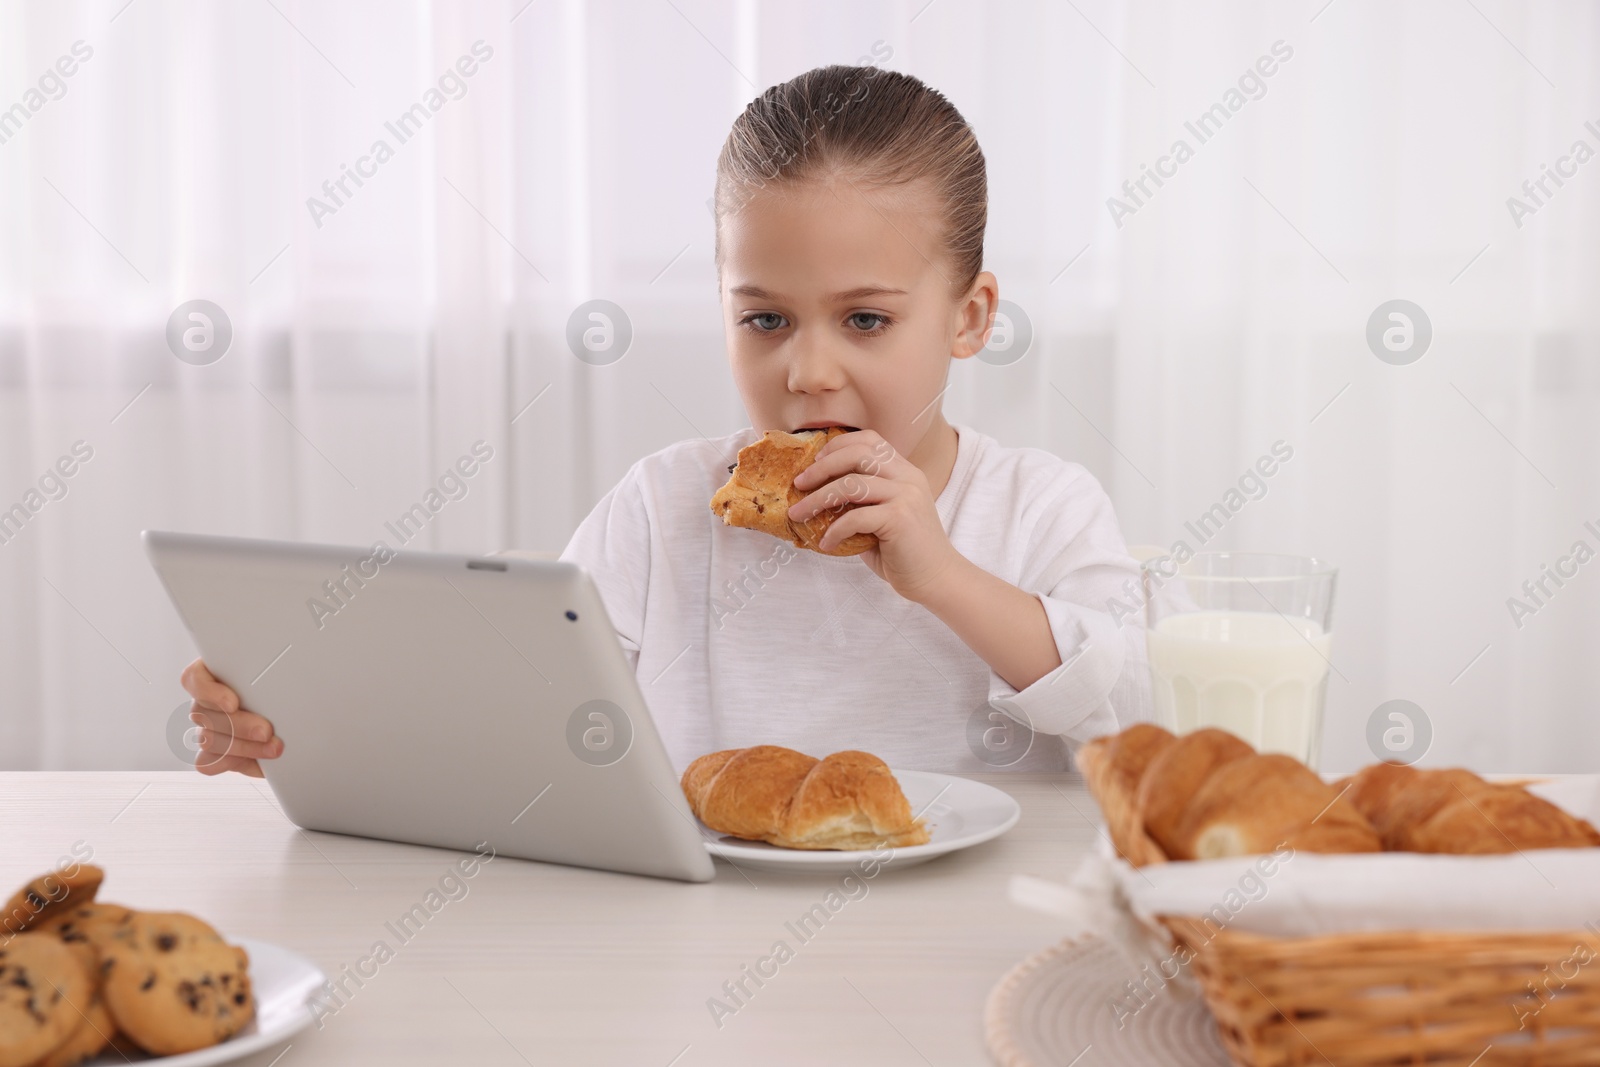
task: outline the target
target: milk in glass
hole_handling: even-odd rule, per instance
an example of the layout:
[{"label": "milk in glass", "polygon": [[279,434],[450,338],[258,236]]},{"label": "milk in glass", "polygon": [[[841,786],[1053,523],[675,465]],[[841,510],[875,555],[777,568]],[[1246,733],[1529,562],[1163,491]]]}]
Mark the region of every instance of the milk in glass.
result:
[{"label": "milk in glass", "polygon": [[1147,632],[1154,701],[1159,721],[1181,734],[1206,725],[1229,730],[1263,752],[1281,752],[1314,765],[1331,654],[1331,636],[1314,620],[1268,612],[1205,610],[1169,614]]}]

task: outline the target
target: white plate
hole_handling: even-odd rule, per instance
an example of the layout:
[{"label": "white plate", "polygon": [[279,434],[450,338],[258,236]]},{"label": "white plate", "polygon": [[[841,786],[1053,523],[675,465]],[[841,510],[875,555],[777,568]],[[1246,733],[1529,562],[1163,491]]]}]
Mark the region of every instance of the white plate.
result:
[{"label": "white plate", "polygon": [[[249,971],[257,1006],[255,1019],[231,1039],[207,1048],[169,1057],[135,1058],[132,1062],[138,1064],[159,1064],[163,1067],[205,1067],[228,1062],[282,1043],[314,1020],[309,999],[328,980],[323,971],[307,958],[277,945],[244,938],[229,938],[230,943],[243,947],[249,954]],[[82,1067],[125,1067],[129,1061],[114,1050],[109,1050],[87,1063]]]},{"label": "white plate", "polygon": [[[926,817],[932,835],[929,844],[889,849],[892,857],[884,862],[884,869],[896,869],[922,863],[942,855],[988,841],[1008,831],[1020,818],[1021,808],[1010,795],[991,786],[960,777],[932,772],[893,770],[914,814]],[[718,834],[702,825],[709,851],[739,867],[767,871],[824,873],[851,870],[871,855],[871,851],[825,851],[788,849]]]}]

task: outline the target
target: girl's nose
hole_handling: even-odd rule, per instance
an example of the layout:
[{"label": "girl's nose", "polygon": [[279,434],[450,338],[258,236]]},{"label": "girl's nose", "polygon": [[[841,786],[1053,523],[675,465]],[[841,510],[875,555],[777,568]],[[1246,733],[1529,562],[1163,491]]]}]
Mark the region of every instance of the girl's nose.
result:
[{"label": "girl's nose", "polygon": [[799,338],[793,347],[788,376],[788,387],[792,393],[813,393],[837,390],[843,386],[845,379],[841,362],[827,350],[827,345]]}]

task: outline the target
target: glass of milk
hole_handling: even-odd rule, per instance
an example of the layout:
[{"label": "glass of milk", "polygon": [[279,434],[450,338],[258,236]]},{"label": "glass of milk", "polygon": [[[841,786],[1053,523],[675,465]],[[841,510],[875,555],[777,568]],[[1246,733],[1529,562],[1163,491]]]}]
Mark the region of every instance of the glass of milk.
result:
[{"label": "glass of milk", "polygon": [[1201,552],[1180,563],[1171,555],[1145,561],[1141,574],[1154,702],[1158,721],[1178,734],[1208,726],[1229,730],[1263,752],[1282,752],[1317,768],[1328,676],[1331,670],[1331,622],[1337,568],[1320,559],[1264,553]]}]

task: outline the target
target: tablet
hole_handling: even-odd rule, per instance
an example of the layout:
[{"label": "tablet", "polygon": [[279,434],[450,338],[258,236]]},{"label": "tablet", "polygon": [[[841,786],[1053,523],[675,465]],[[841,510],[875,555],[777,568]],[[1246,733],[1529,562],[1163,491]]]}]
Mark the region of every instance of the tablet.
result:
[{"label": "tablet", "polygon": [[508,558],[286,542],[146,530],[141,534],[147,555],[210,671],[239,693],[243,706],[270,719],[285,746],[282,756],[261,765],[286,816],[306,829],[499,855],[689,881],[711,880],[714,867],[592,578],[576,563]]}]

